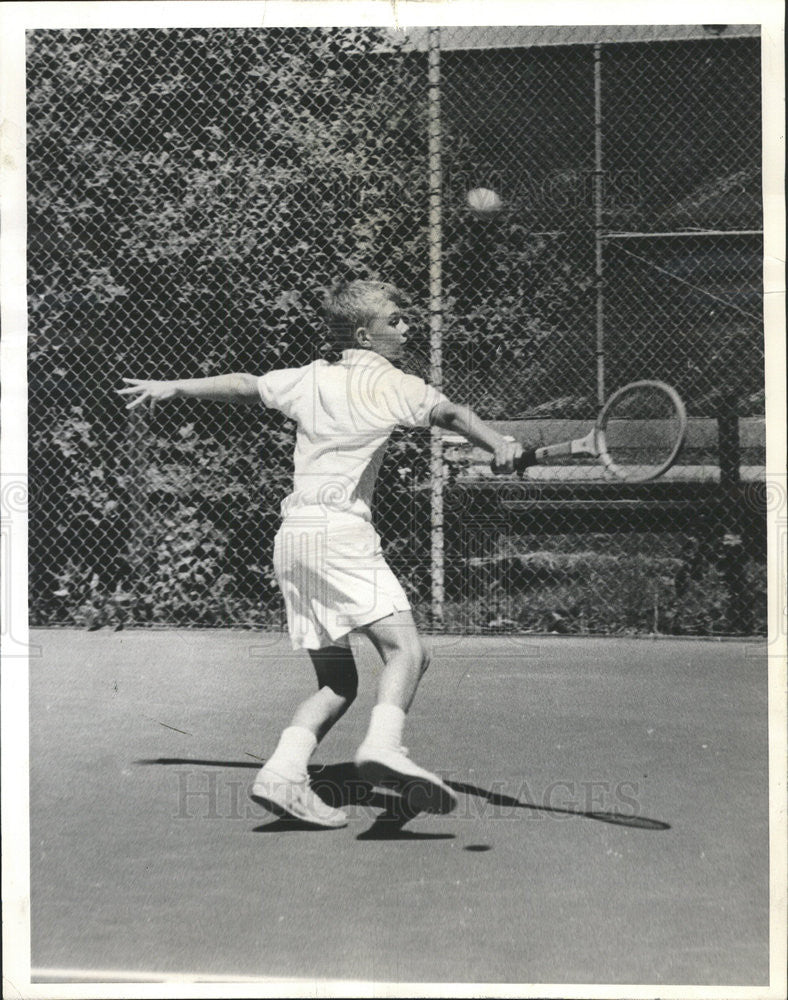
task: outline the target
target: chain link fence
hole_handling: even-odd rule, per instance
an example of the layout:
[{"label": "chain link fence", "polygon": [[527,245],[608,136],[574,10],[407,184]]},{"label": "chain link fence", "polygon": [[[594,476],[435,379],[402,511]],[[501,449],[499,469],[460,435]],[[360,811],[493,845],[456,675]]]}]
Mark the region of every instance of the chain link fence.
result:
[{"label": "chain link fence", "polygon": [[[412,294],[410,367],[508,432],[550,435],[561,420],[593,420],[603,396],[634,377],[658,377],[675,384],[688,403],[695,475],[625,494],[604,483],[493,483],[471,456],[425,431],[395,433],[378,483],[375,515],[389,561],[409,593],[420,625],[433,629],[594,632],[757,632],[765,630],[765,549],[762,493],[764,380],[761,312],[760,95],[759,40],[752,30],[707,26],[630,38],[623,29],[434,29],[403,36],[375,29],[36,31],[29,34],[28,84],[31,556],[31,620],[37,624],[158,624],[282,628],[283,613],[270,562],[281,497],[289,490],[293,428],[276,412],[180,401],[151,414],[126,410],[114,392],[123,377],[186,377],[293,366],[332,354],[318,308],[324,289],[337,276],[385,277]],[[466,193],[477,186],[497,192],[503,208],[486,216],[469,211]]]}]

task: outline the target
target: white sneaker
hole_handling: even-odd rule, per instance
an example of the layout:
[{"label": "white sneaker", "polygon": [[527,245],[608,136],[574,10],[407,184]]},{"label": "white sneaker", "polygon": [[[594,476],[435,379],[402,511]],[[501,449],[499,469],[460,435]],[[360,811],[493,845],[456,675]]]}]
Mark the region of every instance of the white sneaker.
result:
[{"label": "white sneaker", "polygon": [[365,743],[359,747],[355,759],[355,764],[363,779],[374,785],[392,789],[400,794],[412,810],[444,814],[450,812],[457,806],[457,798],[453,791],[436,775],[422,768],[409,759],[405,747],[385,748]]},{"label": "white sneaker", "polygon": [[328,828],[339,828],[347,825],[348,819],[346,813],[327,804],[311,788],[307,777],[300,781],[289,780],[264,766],[257,774],[250,793],[251,799],[276,815],[295,818],[313,825]]}]

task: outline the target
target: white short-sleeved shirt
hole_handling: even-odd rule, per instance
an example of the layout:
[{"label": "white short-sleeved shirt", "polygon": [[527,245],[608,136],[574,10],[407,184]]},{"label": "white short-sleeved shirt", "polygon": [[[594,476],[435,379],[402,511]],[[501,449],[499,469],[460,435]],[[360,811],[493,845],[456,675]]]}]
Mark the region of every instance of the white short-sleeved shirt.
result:
[{"label": "white short-sleeved shirt", "polygon": [[258,390],[264,405],[278,409],[297,423],[293,491],[282,503],[282,517],[317,507],[322,508],[324,516],[333,513],[359,516],[369,521],[375,480],[391,433],[397,426],[424,427],[429,426],[431,410],[447,398],[419,377],[404,373],[376,352],[357,349],[344,350],[340,362],[332,364],[321,359],[303,367],[275,370],[258,379]]}]

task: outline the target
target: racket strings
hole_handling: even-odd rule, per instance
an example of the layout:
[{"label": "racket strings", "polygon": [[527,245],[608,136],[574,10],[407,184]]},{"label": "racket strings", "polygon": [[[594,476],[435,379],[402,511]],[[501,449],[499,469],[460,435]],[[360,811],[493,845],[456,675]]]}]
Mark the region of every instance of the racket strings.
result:
[{"label": "racket strings", "polygon": [[681,402],[673,391],[659,383],[646,383],[629,387],[611,397],[600,418],[598,441],[602,460],[609,473],[620,479],[642,480],[656,477],[666,470],[676,457],[681,446],[686,426],[686,419]]}]

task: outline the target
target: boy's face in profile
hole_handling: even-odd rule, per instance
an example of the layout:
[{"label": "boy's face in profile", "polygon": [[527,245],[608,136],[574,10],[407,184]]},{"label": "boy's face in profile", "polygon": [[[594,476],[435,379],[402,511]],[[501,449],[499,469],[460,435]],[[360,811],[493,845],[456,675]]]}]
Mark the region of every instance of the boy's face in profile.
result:
[{"label": "boy's face in profile", "polygon": [[400,307],[390,301],[382,303],[376,315],[366,326],[356,331],[356,340],[359,347],[374,351],[390,361],[395,361],[399,359],[407,339],[408,326],[405,322]]}]

